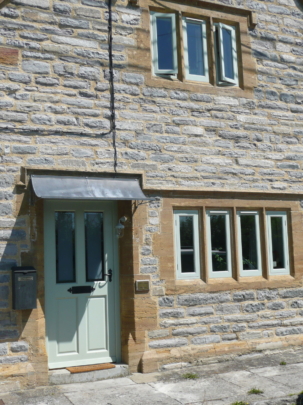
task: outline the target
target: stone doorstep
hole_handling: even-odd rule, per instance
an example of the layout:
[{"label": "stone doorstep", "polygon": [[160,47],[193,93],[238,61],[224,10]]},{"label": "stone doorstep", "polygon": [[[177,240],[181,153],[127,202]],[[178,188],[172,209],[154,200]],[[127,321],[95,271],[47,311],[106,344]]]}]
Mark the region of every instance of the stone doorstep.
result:
[{"label": "stone doorstep", "polygon": [[67,369],[51,370],[49,372],[49,385],[57,385],[87,382],[91,382],[127,376],[129,375],[129,366],[124,364],[116,364],[116,367],[111,369],[101,370],[79,373],[71,374]]}]

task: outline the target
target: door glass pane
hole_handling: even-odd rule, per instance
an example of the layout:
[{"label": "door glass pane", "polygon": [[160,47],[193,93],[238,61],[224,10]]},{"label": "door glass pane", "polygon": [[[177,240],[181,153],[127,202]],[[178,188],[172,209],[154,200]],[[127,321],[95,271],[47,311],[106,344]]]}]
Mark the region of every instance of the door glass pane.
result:
[{"label": "door glass pane", "polygon": [[234,79],[233,55],[232,44],[232,34],[231,30],[226,29],[222,27],[222,39],[223,43],[224,61],[224,67],[225,75],[227,78]]},{"label": "door glass pane", "polygon": [[158,69],[163,70],[170,70],[174,69],[173,56],[173,40],[172,23],[172,19],[170,18],[161,17],[156,19],[157,29],[157,37],[158,59]]},{"label": "door glass pane", "polygon": [[104,254],[103,231],[103,212],[92,213],[94,212],[85,213],[85,233],[86,255],[86,280],[89,281],[103,280],[104,276],[103,274],[104,264]]},{"label": "door glass pane", "polygon": [[210,214],[211,239],[212,262],[213,272],[220,271],[228,271],[228,261],[227,263],[228,257],[227,247],[226,232],[226,215],[218,215]]},{"label": "door glass pane", "polygon": [[180,216],[180,238],[181,260],[181,272],[184,273],[195,272],[194,252],[193,221],[193,216]]},{"label": "door glass pane", "polygon": [[284,248],[283,227],[283,218],[281,217],[271,217],[271,225],[272,247],[272,253],[273,267],[274,269],[278,269],[285,268]]},{"label": "door glass pane", "polygon": [[57,283],[75,282],[75,216],[73,212],[55,212],[56,234],[56,277]]},{"label": "door glass pane", "polygon": [[243,270],[254,270],[258,269],[258,260],[257,241],[256,220],[255,215],[241,215],[240,218],[241,231],[242,253],[242,262]]},{"label": "door glass pane", "polygon": [[187,22],[187,42],[188,52],[189,74],[205,76],[204,60],[203,56],[204,52],[203,47],[202,32],[202,28],[201,24]]}]

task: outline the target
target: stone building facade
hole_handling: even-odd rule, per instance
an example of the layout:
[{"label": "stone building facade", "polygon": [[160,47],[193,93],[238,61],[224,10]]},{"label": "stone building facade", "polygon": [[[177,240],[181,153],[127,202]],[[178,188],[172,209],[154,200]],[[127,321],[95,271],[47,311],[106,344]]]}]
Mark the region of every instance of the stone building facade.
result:
[{"label": "stone building facade", "polygon": [[[116,239],[119,262],[116,266],[114,277],[118,293],[115,297],[117,349],[116,361],[128,364],[132,371],[150,372],[178,362],[184,366],[264,350],[280,350],[301,345],[303,341],[303,258],[302,253],[303,229],[303,129],[303,53],[302,10],[295,0],[241,0],[187,1],[117,0],[111,5],[101,0],[3,0],[0,6],[0,215],[0,381],[18,380],[22,387],[48,384],[50,334],[45,331],[50,313],[46,308],[48,232],[44,215],[46,199],[36,197],[31,182],[32,175],[139,179],[142,190],[150,200],[143,202],[116,200],[115,226],[121,216],[127,216],[123,237]],[[195,21],[205,20],[207,49],[208,81],[187,80],[182,21]],[[175,16],[176,58],[179,66],[173,74],[155,74],[153,43],[158,40],[150,23],[152,13]],[[218,42],[212,31],[221,24],[235,27],[238,78],[234,86],[218,83],[218,71],[225,67],[218,60]],[[34,266],[37,271],[37,309],[13,310],[12,266]],[[257,217],[259,273],[246,276],[241,259],[239,216],[243,212]],[[179,212],[197,219],[197,229],[194,233],[196,258],[194,276],[189,277],[177,267],[182,248],[175,239],[180,229],[175,221]],[[212,214],[227,218],[230,270],[227,276],[215,277],[211,231],[207,228]],[[284,257],[284,271],[273,271],[272,212],[287,222],[283,229]],[[136,281],[149,281],[141,292]]]}]

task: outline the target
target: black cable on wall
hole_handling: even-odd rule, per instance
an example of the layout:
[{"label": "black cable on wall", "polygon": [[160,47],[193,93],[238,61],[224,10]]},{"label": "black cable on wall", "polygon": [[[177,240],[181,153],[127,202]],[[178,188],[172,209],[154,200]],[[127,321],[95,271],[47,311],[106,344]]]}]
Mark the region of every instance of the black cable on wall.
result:
[{"label": "black cable on wall", "polygon": [[116,133],[116,125],[115,102],[114,83],[113,60],[113,48],[112,25],[112,0],[108,0],[108,44],[109,64],[109,68],[110,102],[110,117],[112,137],[114,153],[114,168],[115,174],[117,171],[117,156]]}]

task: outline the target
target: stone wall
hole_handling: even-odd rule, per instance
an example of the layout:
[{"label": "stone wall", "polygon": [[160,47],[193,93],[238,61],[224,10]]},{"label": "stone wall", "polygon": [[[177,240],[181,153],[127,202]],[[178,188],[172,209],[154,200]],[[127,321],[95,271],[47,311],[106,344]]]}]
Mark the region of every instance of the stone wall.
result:
[{"label": "stone wall", "polygon": [[[144,10],[119,0],[114,5],[113,26],[118,172],[143,174],[145,188],[160,190],[230,191],[299,193],[303,191],[302,178],[303,148],[302,144],[303,96],[302,88],[303,66],[302,13],[293,0],[260,1],[228,0],[222,3],[255,11],[258,26],[249,30],[256,73],[257,84],[252,94],[236,98],[220,88],[217,94],[206,94],[202,84],[193,92],[182,90],[182,85],[158,87],[145,86],[146,72],[140,70],[139,61],[130,60],[130,51],[139,47],[139,32],[149,29],[141,23]],[[16,185],[20,179],[20,168],[101,172],[114,172],[114,153],[110,125],[107,26],[108,13],[106,3],[99,0],[13,0],[0,11],[0,202],[0,341],[12,343],[2,345],[0,363],[27,362],[27,354],[13,355],[14,342],[26,336],[26,317],[11,310],[10,269],[12,265],[22,264],[33,254],[36,235],[35,218],[22,202],[22,192]],[[300,300],[288,299],[280,289],[273,301],[259,300],[261,291],[252,291],[253,302],[239,303],[234,300],[235,293],[226,294],[226,304],[209,302],[188,307],[183,296],[160,298],[160,303],[172,303],[166,308],[160,305],[158,330],[150,332],[145,347],[150,349],[178,345],[203,345],[211,341],[236,343],[249,341],[250,337],[284,340],[283,333],[302,333]],[[165,294],[165,282],[158,276],[159,263],[152,253],[152,243],[160,232],[158,206],[150,205],[148,224],[142,225],[144,236],[141,247],[141,275],[149,275],[153,282],[154,297]],[[37,325],[36,336],[43,337],[42,307],[34,314]],[[44,346],[29,344],[28,358],[36,351],[46,352]],[[192,303],[205,297],[192,295]],[[40,296],[43,303],[43,284],[40,284]],[[195,316],[195,310],[210,313]],[[244,331],[234,330],[240,325]],[[299,308],[292,307],[296,301]],[[210,318],[210,324],[203,323]]]}]

